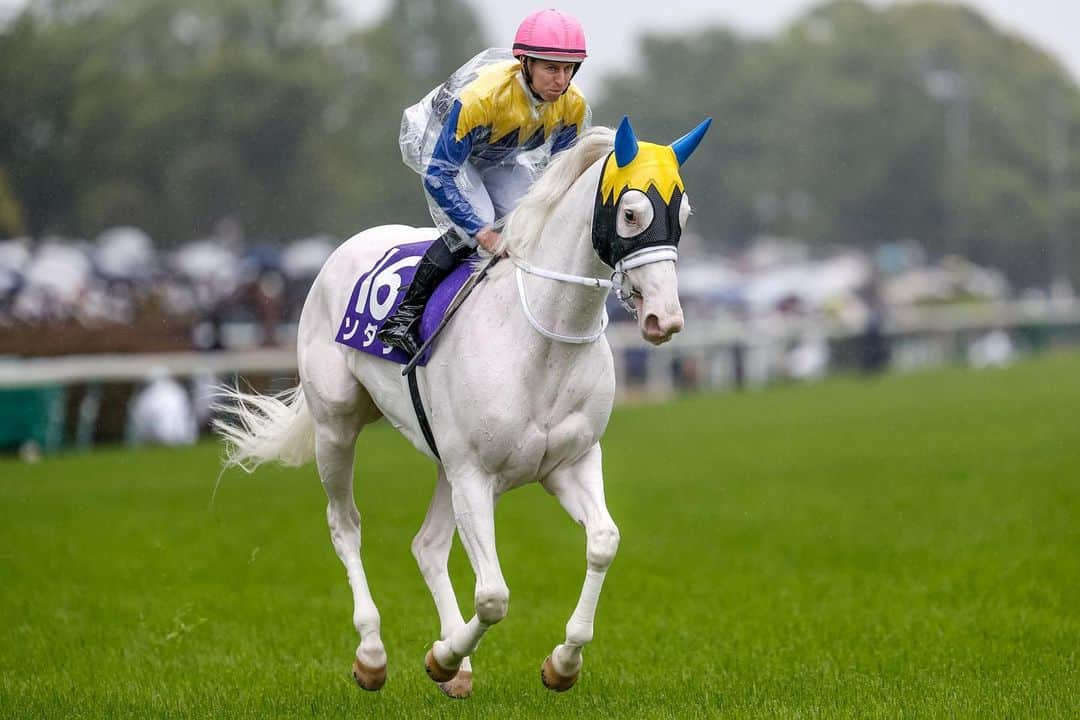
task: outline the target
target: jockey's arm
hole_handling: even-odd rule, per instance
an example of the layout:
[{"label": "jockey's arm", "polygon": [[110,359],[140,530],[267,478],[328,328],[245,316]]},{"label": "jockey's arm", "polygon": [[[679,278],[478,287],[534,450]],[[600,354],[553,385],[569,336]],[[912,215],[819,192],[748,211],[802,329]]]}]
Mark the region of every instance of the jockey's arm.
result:
[{"label": "jockey's arm", "polygon": [[475,141],[475,134],[482,132],[482,128],[477,128],[458,137],[457,126],[461,107],[460,102],[455,102],[442,129],[425,172],[424,185],[426,190],[454,224],[472,236],[476,236],[485,226],[458,186],[456,181],[461,168],[468,159]]}]

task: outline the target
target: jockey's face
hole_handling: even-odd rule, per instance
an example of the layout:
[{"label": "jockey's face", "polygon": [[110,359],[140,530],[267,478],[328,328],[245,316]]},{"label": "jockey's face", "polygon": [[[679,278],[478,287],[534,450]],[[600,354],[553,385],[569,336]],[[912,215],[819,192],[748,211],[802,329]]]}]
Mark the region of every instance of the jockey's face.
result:
[{"label": "jockey's face", "polygon": [[567,89],[574,73],[575,64],[570,62],[561,62],[529,58],[529,69],[532,81],[532,90],[546,102],[555,102]]}]

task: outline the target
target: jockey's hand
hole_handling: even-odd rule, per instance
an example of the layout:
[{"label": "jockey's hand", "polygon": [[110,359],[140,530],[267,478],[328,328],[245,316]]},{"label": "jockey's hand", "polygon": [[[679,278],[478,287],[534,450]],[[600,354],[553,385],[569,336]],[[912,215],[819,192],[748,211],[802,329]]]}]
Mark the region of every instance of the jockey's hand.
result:
[{"label": "jockey's hand", "polygon": [[500,238],[500,233],[490,226],[486,226],[476,233],[475,238],[480,246],[489,253],[494,254],[494,249]]}]

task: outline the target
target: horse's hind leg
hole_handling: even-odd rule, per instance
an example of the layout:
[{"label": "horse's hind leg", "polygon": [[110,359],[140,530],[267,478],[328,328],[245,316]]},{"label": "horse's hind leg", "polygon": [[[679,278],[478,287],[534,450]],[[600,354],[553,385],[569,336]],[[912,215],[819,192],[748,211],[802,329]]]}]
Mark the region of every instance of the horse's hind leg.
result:
[{"label": "horse's hind leg", "polygon": [[495,546],[494,506],[496,498],[493,479],[477,467],[452,476],[450,480],[452,503],[457,532],[468,555],[476,578],[474,601],[476,614],[466,623],[454,629],[447,637],[436,642],[427,656],[426,663],[429,674],[437,681],[444,681],[454,677],[464,660],[474,653],[482,637],[489,628],[503,619],[508,611],[509,591],[500,568]]},{"label": "horse's hind leg", "polygon": [[575,465],[554,471],[544,482],[544,487],[557,497],[570,516],[585,528],[587,539],[587,569],[585,581],[576,607],[566,626],[565,642],[557,646],[541,667],[541,680],[550,689],[560,692],[570,689],[576,683],[582,664],[582,650],[592,639],[595,613],[606,572],[614,558],[619,542],[619,532],[607,509],[604,496],[600,446],[596,445]]},{"label": "horse's hind leg", "polygon": [[387,659],[380,633],[380,617],[369,590],[360,555],[361,536],[359,515],[353,496],[353,477],[355,442],[362,426],[378,418],[379,412],[366,391],[360,386],[335,348],[301,354],[301,375],[306,399],[316,424],[316,461],[320,477],[328,499],[327,517],[333,545],[346,570],[354,601],[353,623],[360,637],[353,667],[354,678],[364,690],[378,690],[385,684]]},{"label": "horse's hind leg", "polygon": [[[436,487],[424,521],[412,544],[412,551],[427,585],[432,594],[440,620],[440,638],[445,641],[457,629],[465,625],[465,621],[460,611],[448,571],[448,561],[455,529],[450,487],[444,469],[440,467]],[[440,689],[450,697],[467,698],[472,692],[472,676],[470,659],[465,657],[456,675],[448,680],[438,678]],[[429,661],[428,666],[430,672],[432,667]]]}]

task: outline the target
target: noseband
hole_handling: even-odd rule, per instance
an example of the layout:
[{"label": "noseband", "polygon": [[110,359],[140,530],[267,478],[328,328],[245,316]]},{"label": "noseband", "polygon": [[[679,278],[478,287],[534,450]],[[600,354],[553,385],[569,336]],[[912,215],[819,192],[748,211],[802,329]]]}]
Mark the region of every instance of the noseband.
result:
[{"label": "noseband", "polygon": [[673,246],[653,246],[631,253],[617,262],[610,279],[581,276],[535,267],[522,258],[512,257],[515,266],[516,280],[523,311],[531,326],[544,337],[559,342],[570,344],[589,344],[598,340],[604,333],[609,323],[609,317],[605,306],[602,315],[599,328],[593,333],[584,336],[566,335],[549,330],[542,325],[531,311],[524,284],[524,275],[528,274],[547,279],[599,289],[614,290],[622,306],[636,319],[637,311],[632,299],[641,294],[632,286],[626,271],[657,262],[670,260],[677,263],[677,248]]}]

